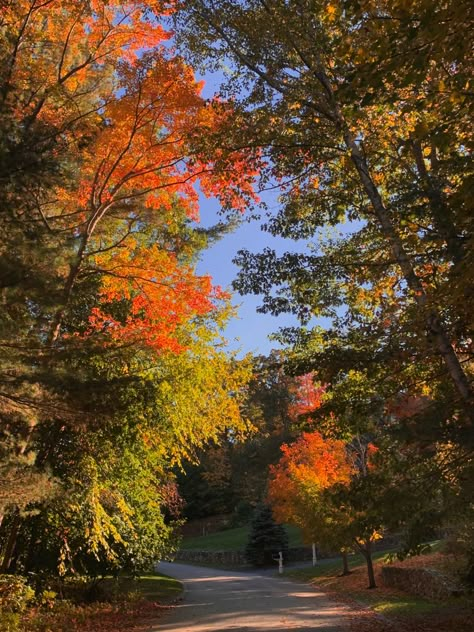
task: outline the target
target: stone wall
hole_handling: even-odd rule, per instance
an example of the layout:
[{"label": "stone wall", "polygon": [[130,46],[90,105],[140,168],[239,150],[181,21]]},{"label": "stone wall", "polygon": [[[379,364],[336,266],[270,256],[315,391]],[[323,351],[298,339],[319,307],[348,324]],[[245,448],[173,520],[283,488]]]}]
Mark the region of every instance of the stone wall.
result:
[{"label": "stone wall", "polygon": [[202,564],[211,566],[215,565],[220,566],[242,566],[246,564],[245,555],[240,551],[210,551],[188,550],[179,550],[175,556],[175,560],[178,561]]},{"label": "stone wall", "polygon": [[[211,566],[214,564],[225,566],[242,566],[247,564],[244,551],[211,551],[189,550],[184,549],[177,552],[175,559],[183,562],[200,563]],[[294,547],[289,548],[285,562],[311,561],[312,557],[312,551],[311,547]],[[318,550],[317,557],[320,559],[333,556],[338,554],[322,552]]]},{"label": "stone wall", "polygon": [[[211,566],[216,563],[219,566],[245,566],[247,562],[243,551],[214,551],[190,550],[184,549],[176,552],[175,559],[178,561],[196,563],[200,563]],[[312,547],[289,547],[285,562],[290,563],[312,560]],[[331,551],[323,551],[317,548],[317,559],[323,559],[337,557],[341,554],[337,552]],[[385,539],[374,544],[374,549],[393,546],[396,540]]]},{"label": "stone wall", "polygon": [[382,578],[385,585],[403,590],[432,600],[445,599],[451,596],[456,596],[461,594],[462,590],[453,584],[450,580],[440,573],[432,569],[424,568],[406,568],[391,565],[382,567]]}]

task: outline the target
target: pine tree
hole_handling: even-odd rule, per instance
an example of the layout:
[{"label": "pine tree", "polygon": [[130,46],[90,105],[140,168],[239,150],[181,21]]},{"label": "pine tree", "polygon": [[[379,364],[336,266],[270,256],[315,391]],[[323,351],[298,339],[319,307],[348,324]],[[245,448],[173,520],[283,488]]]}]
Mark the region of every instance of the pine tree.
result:
[{"label": "pine tree", "polygon": [[251,524],[251,528],[248,541],[245,551],[247,561],[256,566],[263,566],[272,564],[279,551],[283,551],[283,556],[286,557],[288,550],[288,536],[285,528],[274,520],[271,508],[267,505],[259,505],[256,509]]}]

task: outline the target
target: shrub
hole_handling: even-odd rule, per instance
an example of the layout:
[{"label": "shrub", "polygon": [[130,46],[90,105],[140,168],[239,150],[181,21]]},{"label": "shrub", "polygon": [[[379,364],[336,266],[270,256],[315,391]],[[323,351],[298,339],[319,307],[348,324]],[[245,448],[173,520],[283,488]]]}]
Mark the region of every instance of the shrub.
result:
[{"label": "shrub", "polygon": [[0,629],[3,632],[15,632],[20,631],[20,616],[18,613],[8,612],[0,612]]},{"label": "shrub", "polygon": [[34,597],[35,593],[27,583],[26,578],[12,575],[0,575],[0,613],[19,613],[23,612],[28,604]]}]

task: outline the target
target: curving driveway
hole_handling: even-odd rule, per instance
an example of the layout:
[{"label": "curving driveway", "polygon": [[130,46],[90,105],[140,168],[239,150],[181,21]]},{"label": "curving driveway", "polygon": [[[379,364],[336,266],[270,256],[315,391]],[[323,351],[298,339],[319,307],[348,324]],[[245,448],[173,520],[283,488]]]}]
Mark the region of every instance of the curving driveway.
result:
[{"label": "curving driveway", "polygon": [[157,570],[183,581],[185,588],[184,598],[177,607],[164,616],[150,632],[264,632],[270,630],[284,632],[288,631],[311,632],[341,632],[347,629],[348,608],[330,601],[324,594],[313,587],[264,573],[225,571],[174,563],[161,563]]}]

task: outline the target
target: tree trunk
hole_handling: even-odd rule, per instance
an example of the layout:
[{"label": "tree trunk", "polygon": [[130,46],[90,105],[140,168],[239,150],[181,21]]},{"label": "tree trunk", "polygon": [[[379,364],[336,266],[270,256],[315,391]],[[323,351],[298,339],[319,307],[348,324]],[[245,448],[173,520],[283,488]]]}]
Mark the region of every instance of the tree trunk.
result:
[{"label": "tree trunk", "polygon": [[[448,334],[438,314],[428,304],[428,298],[403,243],[392,222],[391,216],[372,177],[368,162],[357,140],[357,133],[351,130],[345,119],[339,103],[336,98],[332,83],[326,71],[324,61],[320,59],[315,62],[307,58],[296,44],[296,38],[292,37],[291,29],[287,29],[290,45],[306,66],[310,69],[323,88],[327,105],[319,98],[313,102],[308,98],[308,104],[319,116],[323,116],[329,122],[341,133],[363,188],[370,202],[383,234],[390,246],[390,250],[402,271],[403,276],[413,294],[425,320],[426,326],[446,366],[451,379],[460,397],[469,418],[474,424],[474,396],[470,382],[457,356]],[[228,45],[232,53],[248,68],[273,89],[284,97],[289,95],[288,87],[273,75],[263,69],[237,45],[207,9],[200,3],[201,15]],[[449,245],[453,246],[454,233]]]},{"label": "tree trunk", "polygon": [[346,552],[344,549],[341,553],[343,568],[343,570],[342,575],[345,576],[349,575],[351,572],[349,567],[347,550]]},{"label": "tree trunk", "polygon": [[75,262],[71,265],[68,277],[65,284],[63,295],[62,305],[55,313],[51,327],[49,340],[50,344],[54,344],[57,340],[60,334],[62,322],[71,297],[73,288],[81,268],[89,238],[87,231],[83,236],[77,254]]},{"label": "tree trunk", "polygon": [[424,313],[427,327],[444,361],[450,376],[464,404],[471,421],[474,421],[474,399],[469,380],[457,356],[450,339],[438,315],[428,304],[428,297],[398,234],[393,225],[389,213],[371,176],[366,159],[357,143],[353,134],[348,128],[340,113],[338,122],[346,144],[351,153],[351,157],[365,191],[370,201],[383,233],[389,242],[392,253],[401,268],[405,281],[412,292],[419,307]]},{"label": "tree trunk", "polygon": [[469,379],[462,366],[438,314],[428,305],[428,299],[422,283],[415,270],[411,259],[405,248],[403,243],[392,222],[390,214],[372,177],[369,165],[357,139],[357,134],[351,130],[345,119],[340,106],[335,97],[331,82],[325,71],[322,62],[316,74],[327,95],[329,105],[332,112],[329,118],[342,135],[362,186],[370,202],[383,234],[389,243],[392,254],[401,269],[404,278],[425,318],[427,328],[447,368],[449,374],[463,402],[467,414],[474,423],[474,396]]},{"label": "tree trunk", "polygon": [[9,569],[12,559],[16,543],[21,521],[20,515],[18,511],[13,518],[12,523],[10,527],[10,531],[4,552],[2,561],[0,567],[0,573],[7,573]]},{"label": "tree trunk", "polygon": [[366,560],[368,576],[369,583],[368,587],[369,589],[376,588],[376,584],[372,556],[372,543],[369,539],[365,539],[365,547],[360,547],[363,554]]}]

